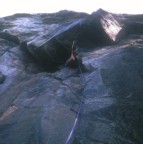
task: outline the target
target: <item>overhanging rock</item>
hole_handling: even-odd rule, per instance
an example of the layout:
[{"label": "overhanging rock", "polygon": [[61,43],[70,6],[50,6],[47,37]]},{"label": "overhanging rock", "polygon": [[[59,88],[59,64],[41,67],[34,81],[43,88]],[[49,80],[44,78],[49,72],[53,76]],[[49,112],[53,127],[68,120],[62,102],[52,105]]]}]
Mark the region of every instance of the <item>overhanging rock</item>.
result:
[{"label": "overhanging rock", "polygon": [[95,45],[97,46],[100,45],[108,45],[116,41],[118,33],[119,33],[122,28],[120,25],[113,16],[109,13],[101,9],[99,9],[99,10],[93,13],[84,20],[81,25],[81,34],[84,35],[84,39],[87,39]]},{"label": "overhanging rock", "polygon": [[38,61],[44,65],[48,66],[49,67],[57,66],[64,63],[68,58],[70,54],[72,42],[77,38],[79,29],[80,23],[82,20],[77,20],[65,26],[59,26],[59,28],[56,33],[57,34],[52,35],[48,40],[44,37],[42,37],[31,42],[28,46],[28,50]]},{"label": "overhanging rock", "polygon": [[56,29],[56,33],[52,34],[51,33],[51,38],[46,39],[46,35],[31,42],[28,47],[29,52],[40,62],[45,65],[49,67],[57,66],[61,64],[65,63],[66,59],[69,57],[72,43],[73,40],[77,40],[78,46],[80,47],[87,46],[88,49],[91,45],[94,47],[99,46],[108,45],[116,41],[116,38],[118,34],[121,29],[121,27],[111,14],[107,12],[100,9],[96,12],[92,14],[89,16],[87,16],[83,19],[76,19],[72,22],[59,25],[59,28]]}]

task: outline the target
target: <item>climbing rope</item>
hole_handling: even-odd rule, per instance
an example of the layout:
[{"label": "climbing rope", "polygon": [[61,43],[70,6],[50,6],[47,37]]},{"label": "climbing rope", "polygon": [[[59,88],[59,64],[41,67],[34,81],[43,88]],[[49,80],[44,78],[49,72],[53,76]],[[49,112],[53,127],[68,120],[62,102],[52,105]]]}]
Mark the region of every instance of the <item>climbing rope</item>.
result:
[{"label": "climbing rope", "polygon": [[[65,143],[66,144],[70,144],[70,141],[72,137],[78,122],[79,118],[83,105],[83,96],[82,94],[80,101],[78,110],[77,115],[75,119],[72,127],[68,137]],[[81,75],[80,77],[81,79],[82,84],[86,84],[85,83],[84,78],[83,76],[83,73],[80,62],[78,61],[80,60],[77,60],[78,68]],[[84,85],[83,86],[84,89]]]}]

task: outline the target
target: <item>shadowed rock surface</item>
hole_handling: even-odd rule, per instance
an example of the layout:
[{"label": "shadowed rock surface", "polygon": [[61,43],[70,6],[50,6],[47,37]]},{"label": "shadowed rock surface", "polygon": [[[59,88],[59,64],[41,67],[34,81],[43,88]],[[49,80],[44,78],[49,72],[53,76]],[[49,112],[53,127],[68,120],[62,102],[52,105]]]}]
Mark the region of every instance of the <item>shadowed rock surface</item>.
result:
[{"label": "shadowed rock surface", "polygon": [[[12,16],[6,17],[0,19],[0,144],[64,144],[70,132],[78,111],[80,100],[83,96],[83,105],[78,124],[71,140],[71,144],[142,144],[143,124],[143,115],[142,117],[143,107],[142,103],[143,97],[143,90],[142,92],[143,81],[143,15],[111,14],[101,9],[89,15],[85,13],[78,13],[70,11],[61,11],[57,13],[49,14],[38,14],[34,15],[26,14],[16,14]],[[83,74],[79,72],[78,68],[73,69],[63,66],[69,57],[73,40],[76,40],[79,51],[79,56],[82,60]]]}]

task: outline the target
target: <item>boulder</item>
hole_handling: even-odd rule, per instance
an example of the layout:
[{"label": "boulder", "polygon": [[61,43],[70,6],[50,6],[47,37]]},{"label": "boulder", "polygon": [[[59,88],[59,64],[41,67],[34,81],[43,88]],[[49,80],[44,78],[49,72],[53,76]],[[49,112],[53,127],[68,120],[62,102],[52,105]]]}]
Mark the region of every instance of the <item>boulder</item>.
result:
[{"label": "boulder", "polygon": [[108,45],[112,43],[116,42],[116,38],[118,34],[122,28],[116,19],[109,13],[101,9],[99,9],[99,10],[93,13],[89,16],[81,23],[81,37],[84,37],[84,41],[82,41],[82,44],[85,45],[85,43],[83,42],[89,41],[88,46],[90,42],[94,46],[101,46]]}]

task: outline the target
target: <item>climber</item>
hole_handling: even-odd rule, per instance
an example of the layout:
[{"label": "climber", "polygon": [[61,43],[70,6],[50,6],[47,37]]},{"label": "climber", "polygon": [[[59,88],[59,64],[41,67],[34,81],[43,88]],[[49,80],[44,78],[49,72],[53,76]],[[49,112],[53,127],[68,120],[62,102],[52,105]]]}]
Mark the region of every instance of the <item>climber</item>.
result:
[{"label": "climber", "polygon": [[76,49],[77,48],[76,45],[76,41],[73,41],[72,46],[70,58],[66,61],[65,66],[71,67],[72,68],[76,68],[78,64],[77,54]]}]

